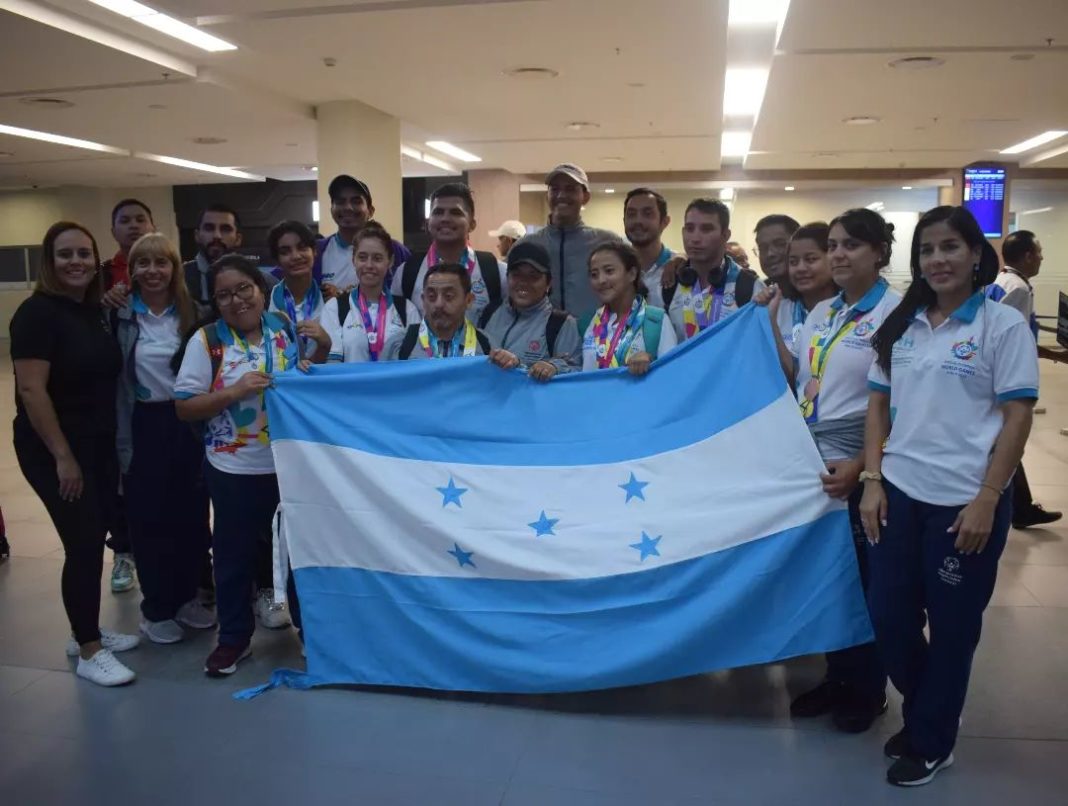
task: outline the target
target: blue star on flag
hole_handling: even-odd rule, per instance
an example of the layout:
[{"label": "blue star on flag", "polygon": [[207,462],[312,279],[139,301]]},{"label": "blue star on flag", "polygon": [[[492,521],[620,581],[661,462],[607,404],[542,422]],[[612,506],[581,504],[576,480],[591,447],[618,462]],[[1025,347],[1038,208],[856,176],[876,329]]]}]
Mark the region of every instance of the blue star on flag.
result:
[{"label": "blue star on flag", "polygon": [[661,556],[657,548],[662,536],[652,538],[643,530],[641,542],[630,544],[630,547],[640,551],[640,561],[643,562],[649,556]]},{"label": "blue star on flag", "polygon": [[625,503],[629,503],[632,498],[637,498],[643,501],[645,500],[643,491],[644,487],[648,486],[649,482],[638,481],[632,471],[628,482],[617,486],[626,492],[626,498]]},{"label": "blue star on flag", "polygon": [[447,487],[437,487],[436,490],[443,495],[442,508],[446,507],[449,503],[453,503],[462,508],[461,496],[469,490],[466,488],[457,487],[451,475]]},{"label": "blue star on flag", "polygon": [[535,536],[539,537],[547,535],[555,535],[553,527],[558,523],[559,519],[553,518],[548,518],[542,509],[539,520],[526,524],[535,530]]},{"label": "blue star on flag", "polygon": [[458,544],[454,543],[454,548],[446,553],[454,556],[461,568],[466,565],[468,565],[475,569],[475,564],[471,559],[473,552],[465,551],[458,546]]}]

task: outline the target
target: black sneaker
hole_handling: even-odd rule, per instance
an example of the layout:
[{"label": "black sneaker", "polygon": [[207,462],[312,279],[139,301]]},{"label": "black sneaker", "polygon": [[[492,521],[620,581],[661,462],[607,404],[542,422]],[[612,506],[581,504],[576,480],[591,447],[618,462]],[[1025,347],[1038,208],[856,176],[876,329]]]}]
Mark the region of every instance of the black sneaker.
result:
[{"label": "black sneaker", "polygon": [[884,745],[884,756],[895,761],[911,753],[911,746],[907,736],[906,732],[903,728],[902,730],[890,737]]},{"label": "black sneaker", "polygon": [[911,754],[903,756],[892,764],[887,773],[887,781],[893,785],[907,787],[924,785],[930,782],[939,771],[953,764],[954,758],[952,752],[946,757],[930,760]]},{"label": "black sneaker", "polygon": [[1025,529],[1031,527],[1051,523],[1061,519],[1063,514],[1059,511],[1046,511],[1041,504],[1032,504],[1030,507],[1018,513],[1014,513],[1012,523],[1013,528],[1020,529]]},{"label": "black sneaker", "polygon": [[832,721],[838,730],[848,733],[861,733],[867,731],[876,719],[887,711],[887,701],[884,693],[874,698],[857,694],[847,688],[832,709]]},{"label": "black sneaker", "polygon": [[790,708],[791,716],[797,718],[810,718],[820,716],[831,712],[840,699],[844,696],[845,686],[840,682],[824,681],[819,686],[799,696],[792,701]]}]

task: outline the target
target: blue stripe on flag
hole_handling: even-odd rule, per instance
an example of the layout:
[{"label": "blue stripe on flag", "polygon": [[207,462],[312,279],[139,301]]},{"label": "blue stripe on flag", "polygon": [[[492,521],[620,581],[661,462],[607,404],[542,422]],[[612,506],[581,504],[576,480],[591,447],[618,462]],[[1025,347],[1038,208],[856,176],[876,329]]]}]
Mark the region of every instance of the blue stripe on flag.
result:
[{"label": "blue stripe on flag", "polygon": [[872,632],[858,577],[846,511],[836,510],[809,524],[703,557],[630,574],[583,580],[523,581],[412,576],[347,568],[306,567],[294,571],[306,630],[309,675],[299,686],[345,683],[394,685],[456,690],[526,693],[586,690],[633,685],[836,649],[871,641]]},{"label": "blue stripe on flag", "polygon": [[[484,358],[314,366],[310,375],[292,372],[279,375],[267,397],[272,440],[290,439],[330,444],[385,456],[481,465],[546,466],[601,464],[641,458],[693,444],[744,420],[776,400],[786,389],[765,308],[751,305],[675,349],[655,364],[650,376],[635,379],[624,369],[562,375],[545,384],[536,383],[519,371],[504,372]],[[689,353],[700,349],[703,361],[725,380],[713,405],[709,405],[709,375],[695,369]]]}]

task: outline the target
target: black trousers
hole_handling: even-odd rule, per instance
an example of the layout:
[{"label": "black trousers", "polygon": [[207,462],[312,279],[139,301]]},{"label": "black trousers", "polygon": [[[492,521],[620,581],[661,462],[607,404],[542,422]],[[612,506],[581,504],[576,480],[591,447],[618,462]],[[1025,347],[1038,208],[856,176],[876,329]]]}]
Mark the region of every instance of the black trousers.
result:
[{"label": "black trousers", "polygon": [[1025,472],[1024,467],[1021,462],[1018,466],[1012,482],[1012,507],[1013,513],[1027,513],[1033,505],[1033,498]]},{"label": "black trousers", "polygon": [[48,511],[66,552],[61,581],[63,602],[75,640],[80,644],[99,640],[100,585],[106,534],[111,523],[118,482],[118,467],[114,433],[81,437],[67,435],[68,442],[82,472],[84,484],[82,495],[75,501],[61,500],[55,460],[37,434],[15,431],[14,447],[21,471]]}]

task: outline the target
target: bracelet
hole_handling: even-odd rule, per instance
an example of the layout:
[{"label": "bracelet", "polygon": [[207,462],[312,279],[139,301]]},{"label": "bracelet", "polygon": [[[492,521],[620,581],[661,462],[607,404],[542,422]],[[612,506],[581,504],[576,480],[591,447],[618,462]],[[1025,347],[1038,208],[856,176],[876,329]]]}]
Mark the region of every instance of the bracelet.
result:
[{"label": "bracelet", "polygon": [[980,486],[985,487],[993,491],[999,496],[1001,495],[1003,491],[990,484],[986,482],[981,482]]}]

